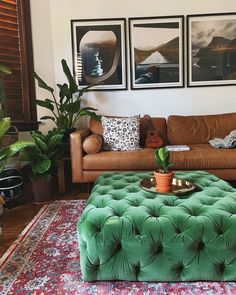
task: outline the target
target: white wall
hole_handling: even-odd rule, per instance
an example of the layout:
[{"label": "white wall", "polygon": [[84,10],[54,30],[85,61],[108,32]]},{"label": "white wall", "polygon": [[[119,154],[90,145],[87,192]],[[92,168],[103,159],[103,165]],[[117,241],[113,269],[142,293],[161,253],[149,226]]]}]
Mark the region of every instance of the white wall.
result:
[{"label": "white wall", "polygon": [[[40,75],[49,83],[54,86],[55,82],[63,83],[64,79],[60,61],[64,57],[72,69],[72,62],[71,33],[70,22],[71,19],[96,18],[110,18],[148,16],[162,16],[225,12],[236,12],[236,0],[177,0],[145,0],[121,0],[117,1],[105,0],[81,1],[83,0],[31,0],[31,7],[33,40],[35,71]],[[129,85],[129,90],[117,91],[92,92],[86,93],[84,97],[89,100],[89,105],[98,108],[100,114],[121,115],[143,114],[147,113],[154,116],[162,116],[166,117],[170,114],[210,114],[236,111],[236,86],[178,88],[166,89],[140,90],[131,90]],[[37,97],[42,98],[46,97],[44,91],[37,89]],[[45,111],[38,109],[39,118]],[[43,129],[50,128],[51,125],[47,124]],[[129,53],[127,56],[129,61]],[[129,62],[127,66],[129,68]]]}]

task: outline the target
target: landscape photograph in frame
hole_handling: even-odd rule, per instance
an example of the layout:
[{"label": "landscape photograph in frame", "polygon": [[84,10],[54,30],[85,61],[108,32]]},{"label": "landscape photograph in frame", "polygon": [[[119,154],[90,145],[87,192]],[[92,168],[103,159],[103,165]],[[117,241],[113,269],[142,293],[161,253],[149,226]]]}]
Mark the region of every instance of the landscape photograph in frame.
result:
[{"label": "landscape photograph in frame", "polygon": [[92,90],[118,90],[127,89],[126,66],[126,20],[122,18],[123,19],[93,19],[71,20],[72,46],[73,56],[73,66],[75,78],[81,87],[92,84],[96,84],[92,88]]},{"label": "landscape photograph in frame", "polygon": [[184,54],[183,42],[184,16],[169,16],[167,17],[129,18],[129,35],[130,55],[131,89],[169,88],[170,87],[184,87],[184,65],[183,52]]},{"label": "landscape photograph in frame", "polygon": [[236,13],[226,13],[224,14],[215,14],[187,15],[187,26],[188,34],[187,32],[188,60],[188,86],[211,86],[236,85]]}]

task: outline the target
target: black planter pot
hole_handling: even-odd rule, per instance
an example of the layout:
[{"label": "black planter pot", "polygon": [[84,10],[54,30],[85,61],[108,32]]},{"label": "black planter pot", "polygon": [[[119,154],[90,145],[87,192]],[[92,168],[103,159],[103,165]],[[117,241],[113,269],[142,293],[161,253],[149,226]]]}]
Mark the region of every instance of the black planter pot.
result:
[{"label": "black planter pot", "polygon": [[31,182],[32,186],[33,196],[33,204],[39,205],[46,204],[47,204],[53,201],[53,191],[52,180],[50,181],[44,180],[46,179],[40,178],[42,179],[38,179]]},{"label": "black planter pot", "polygon": [[71,129],[67,129],[64,133],[62,139],[62,147],[64,151],[65,152],[69,152],[70,150],[70,134],[76,131],[76,128],[69,128]]},{"label": "black planter pot", "polygon": [[23,180],[18,170],[14,169],[7,169],[0,173],[0,193],[2,196],[5,202],[4,207],[8,208],[12,208],[17,206],[20,203],[23,189]]},{"label": "black planter pot", "polygon": [[62,142],[67,143],[69,143],[70,139],[70,134],[76,131],[76,129],[74,126],[73,128],[67,129],[64,133],[62,138]]}]

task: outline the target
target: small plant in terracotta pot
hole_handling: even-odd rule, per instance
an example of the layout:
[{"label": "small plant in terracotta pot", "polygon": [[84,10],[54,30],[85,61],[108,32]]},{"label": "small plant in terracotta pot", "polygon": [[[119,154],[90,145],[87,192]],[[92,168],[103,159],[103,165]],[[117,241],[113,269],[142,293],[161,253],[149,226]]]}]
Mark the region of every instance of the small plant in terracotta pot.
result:
[{"label": "small plant in terracotta pot", "polygon": [[169,171],[169,168],[175,164],[171,162],[170,161],[170,154],[167,148],[166,147],[163,147],[156,149],[154,153],[155,159],[159,167],[158,171],[154,171],[154,176],[156,180],[156,189],[158,192],[165,193],[170,191],[174,174],[174,172],[173,171]]}]

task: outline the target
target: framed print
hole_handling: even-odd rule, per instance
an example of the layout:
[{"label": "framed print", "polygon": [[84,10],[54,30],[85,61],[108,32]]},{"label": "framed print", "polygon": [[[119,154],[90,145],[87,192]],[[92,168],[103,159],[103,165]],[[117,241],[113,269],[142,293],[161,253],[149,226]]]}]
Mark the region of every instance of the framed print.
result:
[{"label": "framed print", "polygon": [[169,16],[167,17],[129,18],[130,53],[131,89],[169,88],[170,87],[184,87],[184,48],[183,44],[184,20],[184,16]]},{"label": "framed print", "polygon": [[95,83],[96,85],[92,87],[92,90],[118,90],[127,89],[126,66],[126,22],[124,18],[116,19],[93,19],[71,20],[72,44],[74,75],[79,85],[83,86]]},{"label": "framed print", "polygon": [[236,13],[219,13],[215,14],[187,15],[187,36],[188,82],[188,86],[211,86],[236,85]]}]

